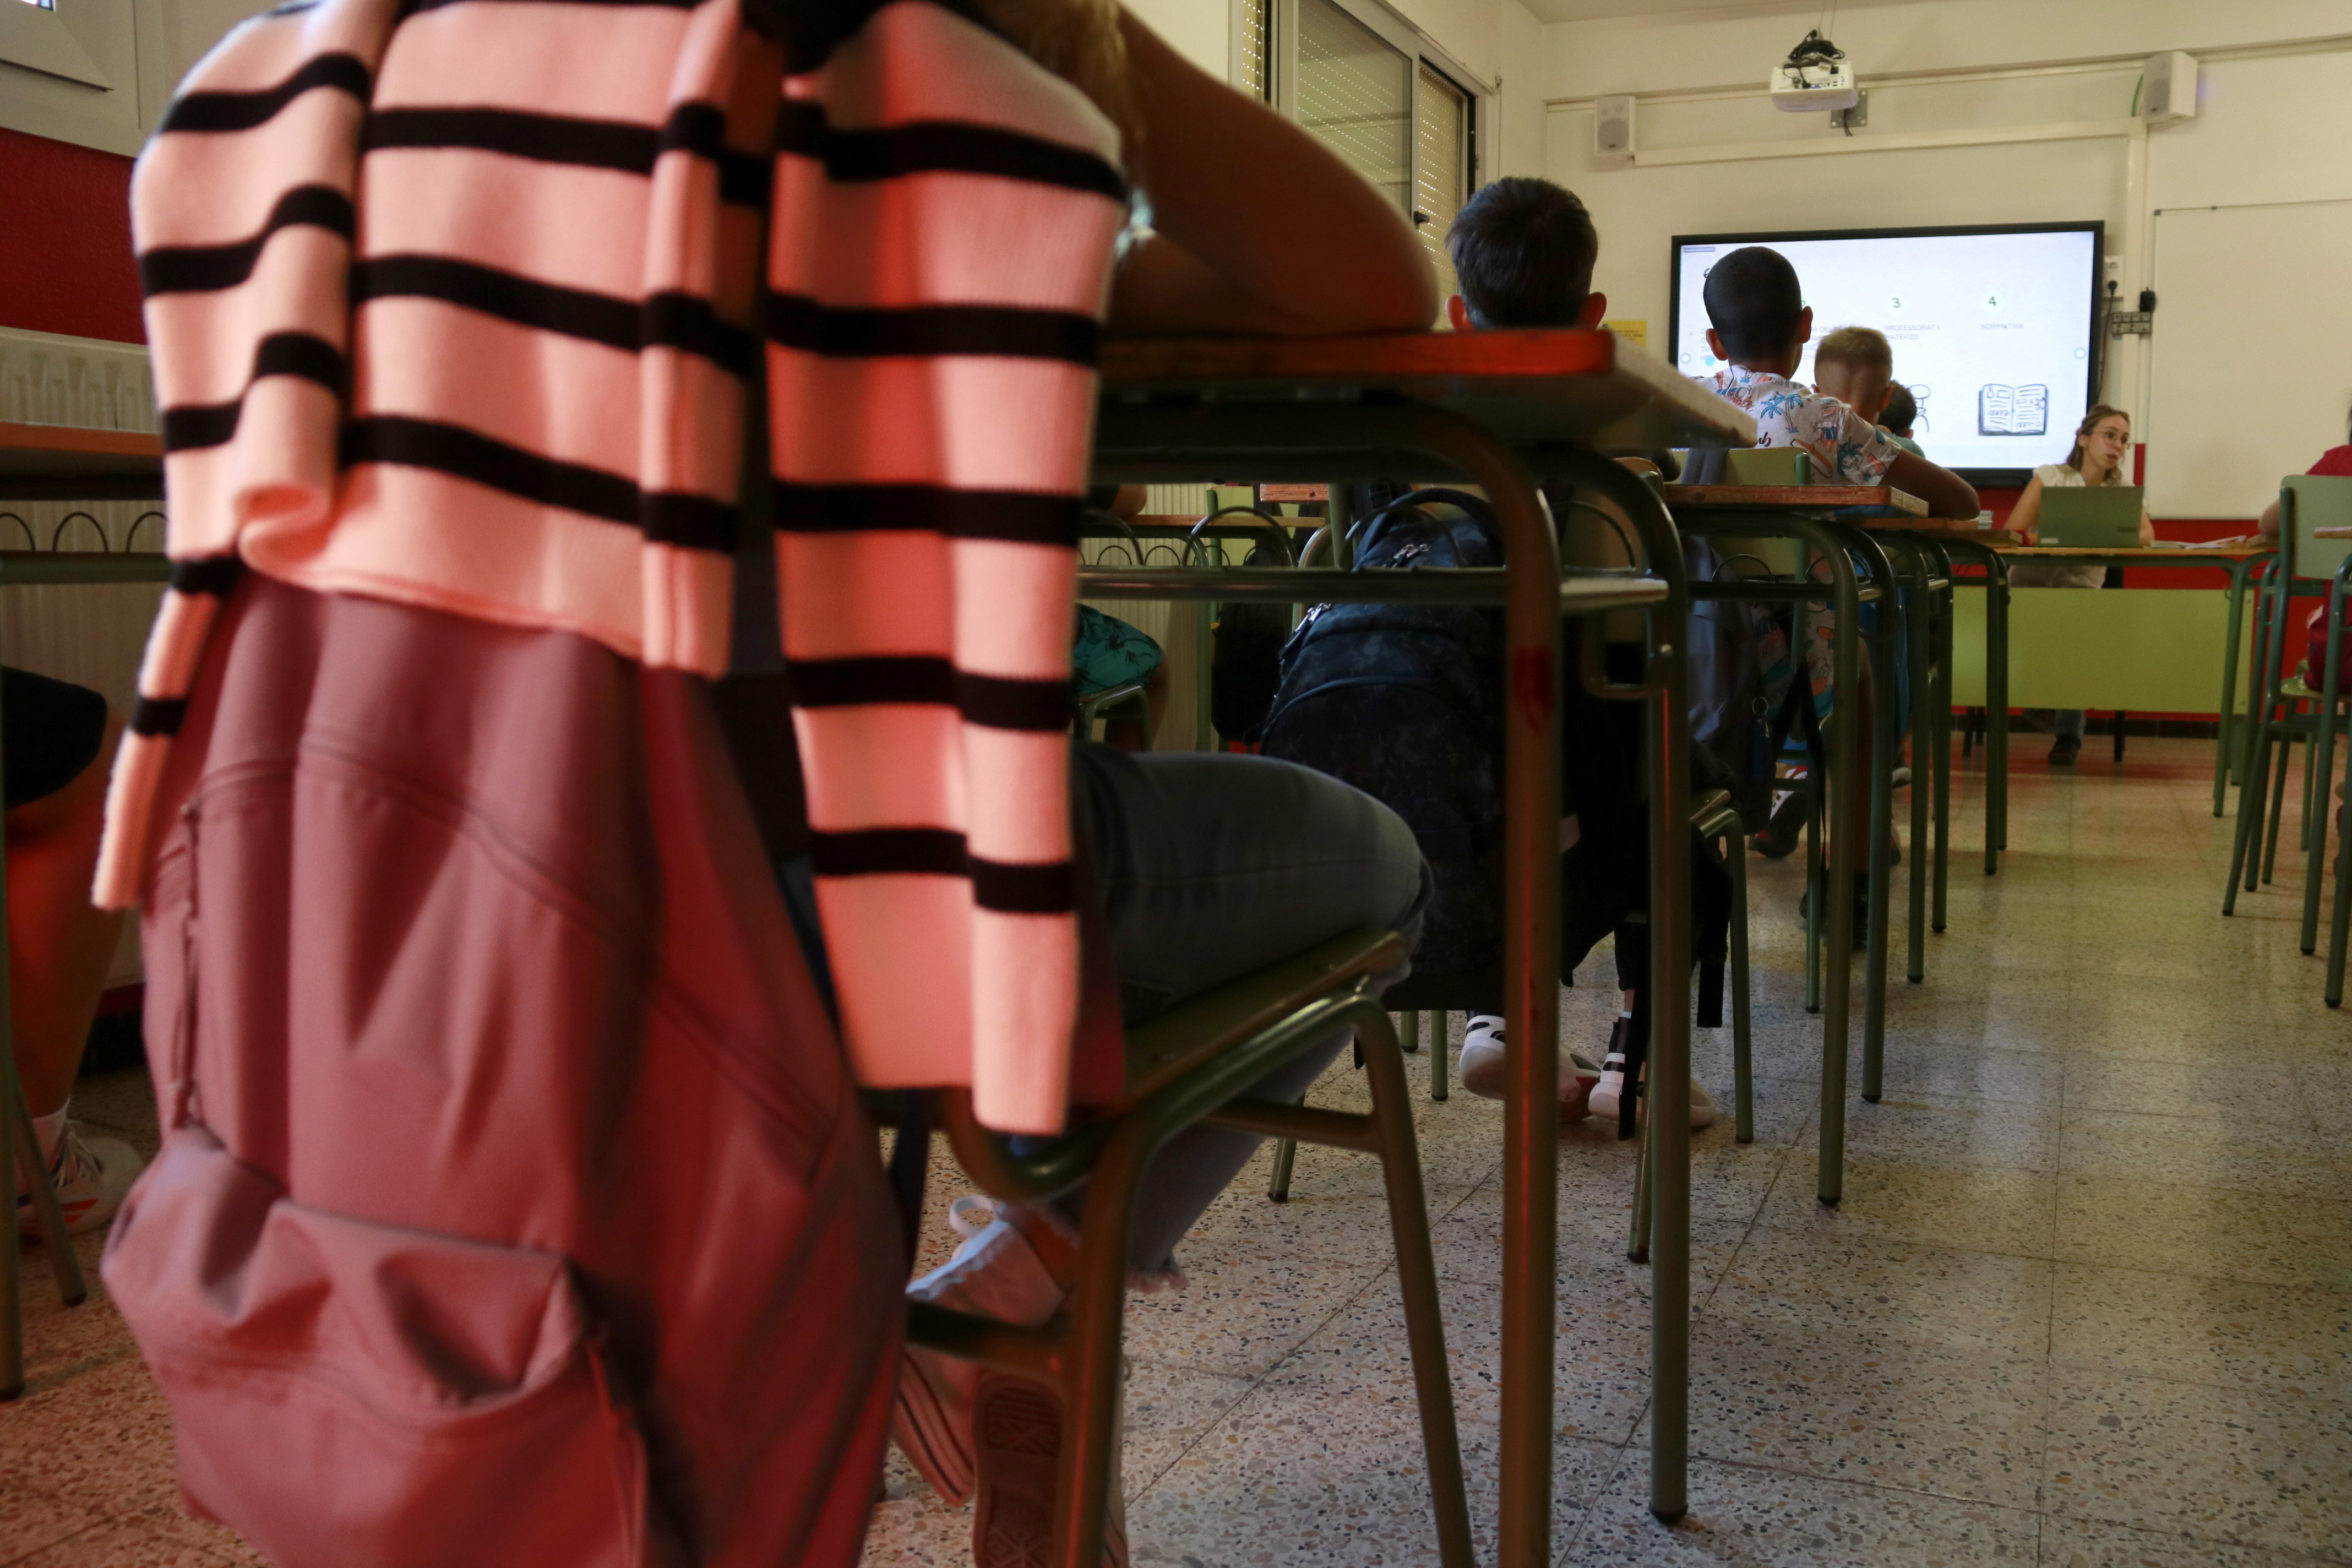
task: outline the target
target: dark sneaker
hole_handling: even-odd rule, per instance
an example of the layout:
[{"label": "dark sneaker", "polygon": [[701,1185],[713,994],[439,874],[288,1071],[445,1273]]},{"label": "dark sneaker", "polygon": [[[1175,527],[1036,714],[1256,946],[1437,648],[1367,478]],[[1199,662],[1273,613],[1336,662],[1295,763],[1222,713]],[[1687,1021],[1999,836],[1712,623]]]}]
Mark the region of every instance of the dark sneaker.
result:
[{"label": "dark sneaker", "polygon": [[2048,755],[2048,763],[2052,766],[2072,766],[2077,763],[2081,748],[2080,738],[2069,736],[2059,736]]}]

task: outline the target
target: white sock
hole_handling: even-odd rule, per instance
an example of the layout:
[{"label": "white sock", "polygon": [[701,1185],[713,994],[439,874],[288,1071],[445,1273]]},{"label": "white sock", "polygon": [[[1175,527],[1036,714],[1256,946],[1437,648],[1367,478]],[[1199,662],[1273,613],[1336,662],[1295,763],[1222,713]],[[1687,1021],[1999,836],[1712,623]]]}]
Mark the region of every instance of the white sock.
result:
[{"label": "white sock", "polygon": [[68,1121],[69,1100],[51,1114],[31,1119],[39,1141],[45,1164],[54,1163],[58,1145],[64,1135]]}]

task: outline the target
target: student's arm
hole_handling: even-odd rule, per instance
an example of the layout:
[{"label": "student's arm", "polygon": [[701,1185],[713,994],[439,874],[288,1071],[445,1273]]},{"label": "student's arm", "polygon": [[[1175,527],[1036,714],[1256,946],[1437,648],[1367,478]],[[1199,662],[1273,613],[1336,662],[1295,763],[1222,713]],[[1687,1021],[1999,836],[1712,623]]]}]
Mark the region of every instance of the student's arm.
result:
[{"label": "student's arm", "polygon": [[1896,457],[1887,468],[1885,484],[1927,501],[1930,515],[1938,518],[1974,521],[1981,509],[1974,488],[1951,471],[1927,459],[1905,452]]},{"label": "student's arm", "polygon": [[2275,542],[2279,537],[2281,526],[2281,501],[2274,497],[2260,514],[2258,521],[2259,536],[2265,540]]},{"label": "student's arm", "polygon": [[2020,535],[2029,544],[2038,544],[2038,513],[2043,489],[2042,480],[2036,475],[2032,478],[2008,519],[2005,526],[2008,531]]},{"label": "student's arm", "polygon": [[1141,127],[1139,180],[1150,198],[1155,237],[1129,256],[1114,287],[1110,330],[1127,333],[1345,333],[1427,329],[1439,304],[1427,254],[1395,204],[1306,132],[1191,65],[1129,14],[1122,18]]},{"label": "student's arm", "polygon": [[2147,510],[2143,506],[2140,528],[2140,542],[2143,548],[2153,547],[2156,542],[2152,520]]}]

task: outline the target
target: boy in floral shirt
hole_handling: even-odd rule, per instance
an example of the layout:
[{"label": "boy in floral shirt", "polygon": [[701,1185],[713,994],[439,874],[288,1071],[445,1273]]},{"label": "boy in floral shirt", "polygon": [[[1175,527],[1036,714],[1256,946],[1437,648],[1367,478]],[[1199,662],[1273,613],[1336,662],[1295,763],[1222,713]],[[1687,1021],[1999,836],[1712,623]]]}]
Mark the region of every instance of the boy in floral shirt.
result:
[{"label": "boy in floral shirt", "polygon": [[[1758,447],[1795,447],[1809,454],[1816,483],[1891,487],[1925,500],[1932,516],[1973,521],[1979,508],[1975,489],[1967,481],[1923,457],[1906,451],[1865,416],[1836,398],[1801,386],[1789,379],[1801,361],[1814,324],[1791,264],[1768,247],[1747,247],[1726,255],[1707,272],[1703,297],[1709,319],[1708,347],[1727,364],[1706,384],[1756,419]],[[1825,605],[1807,608],[1803,653],[1817,712],[1825,715],[1831,700],[1832,613]],[[1869,755],[1874,704],[1865,664],[1859,713],[1863,752]],[[1855,936],[1864,932],[1864,873],[1857,873]],[[1794,841],[1790,830],[1776,821],[1770,853]]]},{"label": "boy in floral shirt", "polygon": [[1706,343],[1727,365],[1707,381],[1712,389],[1756,418],[1759,447],[1793,447],[1809,453],[1819,482],[1866,486],[1887,485],[1927,500],[1931,516],[1974,521],[1979,509],[1975,490],[1966,481],[1927,458],[1906,452],[1871,421],[1836,399],[1790,381],[1812,334],[1812,310],[1803,304],[1796,272],[1784,257],[1764,247],[1747,247],[1723,257],[1707,274],[1703,296],[1710,322]]}]

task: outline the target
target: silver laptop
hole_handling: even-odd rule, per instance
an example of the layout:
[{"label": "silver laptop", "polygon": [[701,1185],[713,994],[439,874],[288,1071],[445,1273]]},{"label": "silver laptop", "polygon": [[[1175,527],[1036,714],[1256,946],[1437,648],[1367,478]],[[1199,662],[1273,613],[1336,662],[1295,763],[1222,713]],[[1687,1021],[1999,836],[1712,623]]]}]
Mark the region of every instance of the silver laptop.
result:
[{"label": "silver laptop", "polygon": [[2128,549],[2139,547],[2143,489],[2137,486],[2103,486],[2095,487],[2044,488],[2041,501],[2039,543],[2045,547],[2099,549]]}]

